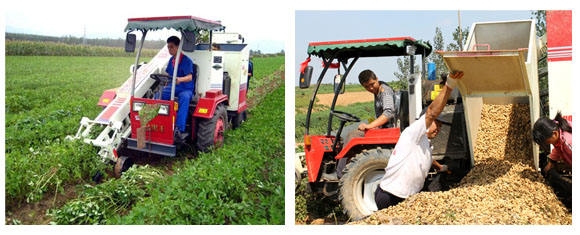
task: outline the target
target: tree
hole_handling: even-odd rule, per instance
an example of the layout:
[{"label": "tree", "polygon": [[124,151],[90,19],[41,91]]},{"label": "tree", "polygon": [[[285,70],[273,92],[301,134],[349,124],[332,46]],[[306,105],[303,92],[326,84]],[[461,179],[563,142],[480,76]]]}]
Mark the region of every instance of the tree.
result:
[{"label": "tree", "polygon": [[453,33],[452,35],[453,37],[453,42],[450,43],[447,47],[446,51],[460,51],[461,49],[460,45],[465,44],[466,41],[468,36],[469,28],[469,27],[464,28],[461,33],[462,33],[462,39],[460,42],[460,34],[459,27],[457,27]]},{"label": "tree", "polygon": [[209,32],[204,30],[203,31],[199,31],[199,34],[196,35],[196,44],[202,43],[209,43]]},{"label": "tree", "polygon": [[438,51],[443,51],[444,49],[444,39],[440,28],[436,26],[435,33],[433,40],[434,41],[433,45],[433,49],[431,55],[428,57],[429,61],[434,62],[436,67],[436,70],[438,74],[445,73],[447,73],[447,68],[444,63],[443,60],[442,56],[439,54],[435,52]]},{"label": "tree", "polygon": [[[401,89],[407,89],[408,87],[408,79],[410,75],[410,57],[405,55],[404,59],[399,58],[397,59],[397,63],[399,70],[399,72],[394,72],[395,77],[398,79],[397,84],[398,82],[398,87]],[[415,72],[419,71],[419,67],[417,64],[413,67]],[[417,61],[414,62],[417,63]]]},{"label": "tree", "polygon": [[535,17],[536,21],[536,36],[540,37],[544,35],[546,32],[546,11],[544,10],[540,10],[538,11],[532,11],[532,15]]},{"label": "tree", "polygon": [[[541,10],[537,11],[531,11],[532,16],[531,18],[532,20],[534,16],[536,20],[536,37],[540,37],[544,36],[547,32],[546,19],[546,10]],[[545,51],[542,55],[538,55],[538,71],[542,71],[547,69],[547,55]],[[539,87],[540,91],[544,90],[548,90],[548,80],[549,74],[548,76],[540,77],[538,83],[539,81]],[[544,96],[545,97],[540,97],[541,101],[544,105],[542,108],[545,115],[549,115],[549,109],[548,105],[549,99],[548,95]]]}]

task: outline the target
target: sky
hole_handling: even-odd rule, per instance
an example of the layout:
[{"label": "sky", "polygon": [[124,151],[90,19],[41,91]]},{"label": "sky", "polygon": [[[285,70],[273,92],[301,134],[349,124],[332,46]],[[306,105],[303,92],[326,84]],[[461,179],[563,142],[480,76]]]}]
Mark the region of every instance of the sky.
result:
[{"label": "sky", "polygon": [[[213,1],[185,1],[181,0],[161,1],[112,1],[108,0],[98,1],[67,1],[63,0],[41,1],[21,0],[17,1],[2,1],[9,5],[5,9],[5,28],[6,32],[35,34],[51,36],[69,36],[82,37],[86,28],[87,38],[125,38],[124,30],[128,18],[139,17],[168,16],[191,15],[212,20],[221,20],[222,24],[226,26],[226,32],[234,32],[241,33],[252,50],[259,50],[264,53],[272,53],[279,52],[284,49],[285,27],[277,27],[283,19],[278,11],[259,11],[242,1],[227,2],[228,7],[224,8],[224,4],[220,4]],[[167,29],[165,32],[156,32],[148,34],[147,39],[166,39],[170,33]]]},{"label": "sky", "polygon": [[[298,85],[300,63],[308,57],[307,52],[308,43],[313,42],[380,38],[403,37],[411,37],[417,40],[430,41],[432,44],[436,26],[442,30],[445,46],[452,41],[452,34],[458,25],[458,10],[434,11],[423,10],[419,11],[409,11],[399,10],[397,11],[296,11],[295,16],[295,84]],[[358,74],[365,69],[372,69],[379,79],[385,81],[397,80],[393,73],[399,71],[396,63],[397,57],[379,57],[377,58],[362,58],[357,61],[347,78],[347,83],[358,83]],[[473,22],[481,22],[519,20],[531,19],[532,15],[530,10],[516,11],[473,11],[461,10],[460,14],[461,18],[461,28],[471,27]],[[317,57],[311,57],[312,61],[310,63],[313,67],[312,83],[315,83],[322,70],[322,60]],[[335,68],[326,73],[323,83],[332,83],[332,79],[337,72]],[[418,55],[416,63],[421,63]],[[345,73],[343,68],[340,73]]]}]

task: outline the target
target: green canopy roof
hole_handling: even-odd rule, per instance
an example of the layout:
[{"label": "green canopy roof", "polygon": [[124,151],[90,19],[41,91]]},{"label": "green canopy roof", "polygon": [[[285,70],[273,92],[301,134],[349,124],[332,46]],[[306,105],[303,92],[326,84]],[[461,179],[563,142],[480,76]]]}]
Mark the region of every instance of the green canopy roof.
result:
[{"label": "green canopy roof", "polygon": [[357,56],[362,57],[402,56],[406,54],[406,45],[412,45],[417,47],[416,54],[423,54],[427,56],[431,53],[432,49],[429,44],[420,40],[416,40],[410,37],[400,37],[398,38],[389,38],[369,39],[357,40],[335,41],[310,43],[308,49],[308,54],[317,56],[323,58],[329,58],[333,55],[338,52],[336,58],[341,59],[345,59],[352,58]]},{"label": "green canopy roof", "polygon": [[139,18],[132,18],[128,19],[128,23],[124,31],[139,30],[148,30],[146,31],[160,30],[165,28],[170,29],[190,31],[196,32],[200,30],[221,30],[224,28],[219,21],[214,21],[192,16],[173,16],[169,17],[161,17]]}]

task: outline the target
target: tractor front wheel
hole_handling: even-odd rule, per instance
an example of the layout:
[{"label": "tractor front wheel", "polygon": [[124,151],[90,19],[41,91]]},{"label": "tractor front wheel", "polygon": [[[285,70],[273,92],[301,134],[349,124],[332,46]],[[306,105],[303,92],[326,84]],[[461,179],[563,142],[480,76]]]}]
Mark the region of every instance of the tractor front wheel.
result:
[{"label": "tractor front wheel", "polygon": [[222,146],[225,140],[225,132],[227,128],[227,111],[225,105],[219,104],[216,108],[215,112],[213,117],[208,119],[201,119],[198,123],[198,127],[196,133],[197,140],[196,145],[198,149],[203,152],[208,152],[211,147],[218,148]]},{"label": "tractor front wheel", "polygon": [[297,190],[300,186],[302,179],[300,172],[299,173],[298,169],[295,169],[295,192],[297,192]]},{"label": "tractor front wheel", "polygon": [[388,163],[391,153],[391,149],[384,149],[380,148],[366,150],[361,153],[356,155],[347,165],[341,178],[339,184],[339,199],[345,213],[354,221],[362,219],[375,212],[377,208],[374,198],[374,193],[380,181],[384,174],[384,170]]}]

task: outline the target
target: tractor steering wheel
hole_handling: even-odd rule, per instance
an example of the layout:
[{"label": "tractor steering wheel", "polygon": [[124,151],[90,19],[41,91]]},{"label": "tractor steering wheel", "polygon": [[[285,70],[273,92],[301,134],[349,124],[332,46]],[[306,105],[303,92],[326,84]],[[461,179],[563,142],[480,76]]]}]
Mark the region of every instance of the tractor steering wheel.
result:
[{"label": "tractor steering wheel", "polygon": [[360,122],[360,118],[356,116],[355,115],[340,111],[334,110],[330,112],[335,116],[342,121],[349,122]]},{"label": "tractor steering wheel", "polygon": [[160,81],[162,83],[170,83],[170,82],[172,79],[172,77],[168,75],[164,74],[151,74],[150,77],[157,81]]}]

